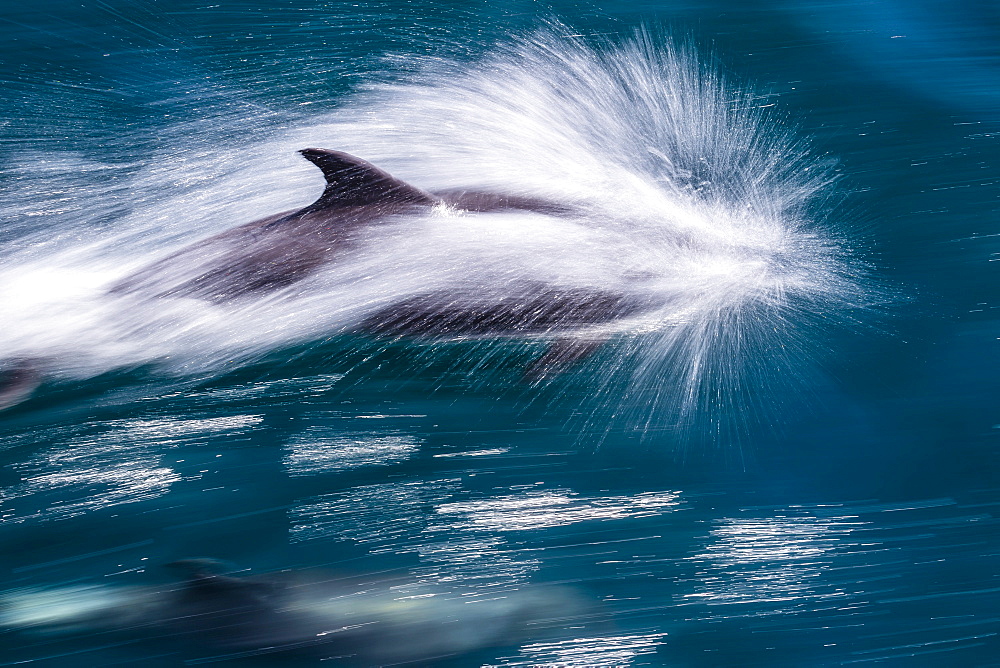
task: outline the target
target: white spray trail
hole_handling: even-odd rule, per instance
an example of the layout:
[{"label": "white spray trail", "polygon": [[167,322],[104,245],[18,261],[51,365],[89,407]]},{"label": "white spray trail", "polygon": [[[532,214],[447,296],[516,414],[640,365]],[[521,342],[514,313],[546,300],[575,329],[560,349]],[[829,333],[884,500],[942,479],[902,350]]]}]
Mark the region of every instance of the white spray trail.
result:
[{"label": "white spray trail", "polygon": [[[769,382],[766,369],[793,369],[814,355],[810,343],[831,324],[841,324],[877,300],[857,262],[851,261],[825,217],[832,170],[776,119],[769,104],[727,83],[686,48],[658,42],[643,32],[621,44],[593,44],[557,26],[498,46],[474,62],[434,60],[401,63],[407,75],[365,87],[330,115],[299,120],[281,134],[238,147],[190,143],[135,168],[125,181],[106,182],[98,166],[57,169],[73,156],[48,156],[38,164],[71,181],[64,211],[53,217],[43,196],[4,198],[8,218],[45,214],[61,223],[54,242],[37,233],[26,251],[8,247],[0,279],[0,350],[10,358],[41,359],[55,376],[82,379],[117,367],[157,364],[169,373],[205,372],[249,361],[269,351],[346,332],[374,311],[427,291],[497,293],[524,282],[628,293],[651,306],[642,314],[584,334],[610,340],[598,396],[625,393],[644,406],[634,421],[639,425],[680,424],[708,406],[731,409]],[[544,198],[575,207],[575,216],[556,217],[526,212],[461,214],[441,208],[372,230],[360,249],[303,283],[257,301],[214,305],[191,299],[124,300],[104,293],[115,280],[194,239],[279,211],[303,206],[314,199],[323,185],[316,172],[294,154],[309,145],[351,152],[426,190],[468,189]],[[113,233],[92,234],[96,221],[115,220]]]}]

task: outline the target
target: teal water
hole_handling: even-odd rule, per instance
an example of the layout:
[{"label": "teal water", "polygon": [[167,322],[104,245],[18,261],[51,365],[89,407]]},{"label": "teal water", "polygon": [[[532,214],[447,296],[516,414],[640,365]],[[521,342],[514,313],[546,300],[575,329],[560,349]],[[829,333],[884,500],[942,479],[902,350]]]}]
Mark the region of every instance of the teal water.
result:
[{"label": "teal water", "polygon": [[[72,586],[174,588],[173,560],[211,556],[258,574],[289,570],[397,578],[431,588],[438,600],[495,601],[516,592],[568,591],[577,603],[526,632],[476,642],[486,622],[460,613],[434,624],[433,607],[413,609],[410,619],[431,620],[420,633],[380,616],[370,643],[400,648],[390,659],[332,658],[328,664],[656,666],[996,665],[998,596],[997,337],[998,59],[1000,15],[978,3],[653,3],[238,3],[49,3],[2,10],[2,247],[3,343],[8,350],[42,360],[47,379],[31,399],[0,414],[4,615],[0,665],[308,665],[355,651],[341,647],[277,653],[265,640],[234,649],[193,634],[127,621],[71,627],[12,615],[11,592],[65,591]],[[450,183],[462,156],[477,156],[489,181],[518,156],[529,184],[566,189],[560,169],[582,184],[591,158],[638,165],[667,150],[641,105],[668,91],[631,88],[629,102],[572,84],[599,62],[627,60],[618,47],[645,26],[657,54],[680,42],[726,76],[725,100],[748,84],[765,113],[763,146],[699,143],[709,173],[721,192],[752,193],[760,206],[805,187],[801,171],[830,169],[835,182],[804,203],[801,213],[839,249],[832,256],[790,253],[804,307],[771,310],[736,280],[681,302],[695,309],[711,296],[724,305],[668,323],[688,343],[659,354],[674,338],[615,336],[594,358],[544,384],[522,376],[544,341],[382,342],[332,326],[331,308],[372,288],[361,281],[313,285],[301,300],[224,313],[190,304],[144,304],[122,311],[99,296],[111,278],[206,234],[308,202],[319,184],[293,150],[315,144],[355,152],[429,187]],[[483,61],[491,95],[575,112],[516,143],[525,126],[495,126],[498,111],[458,95],[421,97],[405,86],[429,71],[446,82],[459,79]],[[575,38],[604,55],[562,80],[551,59],[505,72],[500,54],[522,39],[558,53]],[[552,265],[563,258],[600,273],[558,230],[538,241],[516,226],[517,241]],[[419,236],[399,252],[443,264],[458,247]],[[424,639],[452,634],[471,640],[459,649],[421,654]],[[798,176],[755,169],[770,145]],[[787,133],[810,140],[805,158],[789,159],[780,139]],[[29,611],[66,614],[69,598],[56,605],[36,598]],[[525,82],[555,82],[557,93],[530,98]],[[634,225],[634,253],[653,243],[652,229]],[[604,152],[573,153],[568,137],[584,136]],[[705,344],[704,375],[690,373],[696,344]],[[570,157],[535,166],[552,146]],[[378,82],[403,82],[403,92],[378,93]],[[734,302],[747,318],[718,319]]]}]

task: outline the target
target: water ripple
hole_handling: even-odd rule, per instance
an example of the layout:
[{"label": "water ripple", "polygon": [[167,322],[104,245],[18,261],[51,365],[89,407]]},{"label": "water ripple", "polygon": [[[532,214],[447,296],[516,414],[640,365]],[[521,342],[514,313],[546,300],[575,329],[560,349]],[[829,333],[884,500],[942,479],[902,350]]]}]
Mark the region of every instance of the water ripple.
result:
[{"label": "water ripple", "polygon": [[422,442],[420,438],[407,434],[383,434],[379,432],[359,433],[330,433],[327,429],[315,427],[295,437],[287,444],[283,462],[291,476],[305,476],[319,473],[334,472],[367,466],[392,464],[410,459],[419,449]]},{"label": "water ripple", "polygon": [[634,496],[618,496],[583,498],[567,490],[535,491],[483,500],[442,504],[435,509],[441,520],[435,526],[436,530],[444,531],[476,529],[502,532],[540,529],[564,526],[592,520],[601,521],[652,516],[674,509],[679,505],[678,494],[674,492],[655,492],[641,493]]},{"label": "water ripple", "polygon": [[[74,430],[38,454],[12,466],[21,475],[21,482],[3,490],[4,521],[14,521],[64,519],[116,505],[148,500],[165,495],[174,483],[182,479],[181,474],[162,463],[164,454],[172,449],[223,433],[240,433],[252,428],[263,420],[259,415],[234,415],[221,417],[195,419],[169,418],[113,420],[103,423],[91,423]],[[36,436],[42,442],[59,433],[57,428]]]},{"label": "water ripple", "polygon": [[632,660],[639,656],[655,653],[657,647],[663,643],[665,636],[660,633],[589,637],[553,642],[543,642],[527,645],[522,648],[520,656],[502,660],[497,666],[522,666],[527,667],[550,666],[564,668],[585,668],[599,666],[623,668],[632,665]]},{"label": "water ripple", "polygon": [[690,558],[697,566],[695,591],[683,597],[689,600],[698,599],[710,604],[765,603],[797,602],[809,598],[844,598],[848,593],[838,585],[820,582],[819,576],[830,567],[833,556],[851,543],[851,534],[867,524],[854,517],[817,517],[811,514],[794,514],[794,510],[787,513],[766,517],[736,517],[719,519],[710,533],[710,542],[702,551]]}]

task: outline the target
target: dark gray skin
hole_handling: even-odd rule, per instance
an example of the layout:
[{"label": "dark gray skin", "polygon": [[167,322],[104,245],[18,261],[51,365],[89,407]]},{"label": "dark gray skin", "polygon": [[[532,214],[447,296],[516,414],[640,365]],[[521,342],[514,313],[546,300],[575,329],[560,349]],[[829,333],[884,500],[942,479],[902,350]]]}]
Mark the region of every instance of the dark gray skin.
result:
[{"label": "dark gray skin", "polygon": [[[570,207],[542,199],[454,189],[431,194],[399,180],[360,158],[339,151],[311,148],[299,152],[321,169],[328,184],[319,200],[301,210],[274,215],[213,236],[162,259],[123,280],[111,290],[116,293],[147,292],[151,287],[157,296],[190,296],[218,303],[271,292],[304,279],[356,245],[366,228],[392,216],[417,212],[443,203],[469,212],[486,213],[518,209],[552,215],[572,214]],[[538,283],[523,282],[507,287],[504,295],[427,293],[390,306],[366,318],[357,329],[364,333],[389,337],[452,338],[527,335],[555,337],[550,350],[526,371],[529,377],[540,377],[589,355],[601,342],[572,335],[573,330],[617,320],[648,310],[649,305],[624,293],[597,290],[569,289]],[[194,262],[196,276],[165,288],[156,288],[162,275],[176,275],[177,265]]]},{"label": "dark gray skin", "polygon": [[444,203],[469,212],[490,212],[508,210],[526,210],[550,214],[567,213],[566,207],[539,199],[470,191],[454,190],[431,194],[403,182],[365,161],[343,152],[312,148],[299,152],[321,169],[327,182],[324,192],[316,202],[299,210],[277,214],[235,228],[201,241],[168,256],[124,279],[111,289],[112,293],[144,292],[162,282],[163,275],[175,272],[179,264],[191,263],[203,269],[195,277],[155,293],[161,296],[188,296],[219,303],[248,296],[264,294],[293,284],[307,277],[354,245],[362,229],[392,216],[415,212]]},{"label": "dark gray skin", "polygon": [[604,342],[603,337],[566,336],[574,329],[623,318],[642,312],[645,306],[636,299],[615,292],[574,289],[559,289],[541,284],[525,285],[514,295],[485,299],[477,295],[458,300],[452,295],[430,293],[414,297],[378,312],[363,321],[358,329],[368,333],[395,337],[434,338],[448,337],[453,338],[486,337],[499,335],[544,335],[558,332],[546,351],[524,370],[526,380],[539,380],[557,373],[593,354]]},{"label": "dark gray skin", "polygon": [[[308,147],[299,153],[322,170],[327,185],[319,199],[302,209],[272,215],[204,239],[163,258],[121,280],[108,291],[112,294],[132,294],[145,297],[187,296],[215,303],[258,297],[295,284],[333,262],[362,242],[368,228],[393,217],[422,211],[442,203],[474,214],[518,210],[557,216],[572,215],[572,207],[536,198],[456,189],[431,194],[399,180],[366,161],[343,152]],[[615,321],[647,310],[649,305],[625,293],[588,289],[569,289],[542,283],[522,281],[491,293],[426,293],[392,305],[367,317],[356,330],[376,336],[442,339],[501,336],[541,336],[553,339],[549,350],[525,371],[528,378],[544,377],[592,354],[602,340],[578,334],[585,327]],[[0,411],[23,401],[42,383],[38,362],[31,360],[10,360],[0,367]]]}]

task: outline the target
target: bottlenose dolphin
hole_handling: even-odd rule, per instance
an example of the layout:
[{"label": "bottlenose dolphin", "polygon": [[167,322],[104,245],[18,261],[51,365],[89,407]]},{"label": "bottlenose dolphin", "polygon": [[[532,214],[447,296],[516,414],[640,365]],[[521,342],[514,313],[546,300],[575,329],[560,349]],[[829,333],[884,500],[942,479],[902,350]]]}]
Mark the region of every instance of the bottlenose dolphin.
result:
[{"label": "bottlenose dolphin", "polygon": [[[293,284],[305,278],[358,243],[363,229],[392,217],[444,205],[471,212],[492,212],[506,210],[524,210],[557,215],[567,212],[567,207],[540,199],[475,191],[451,190],[431,194],[404,182],[366,161],[344,152],[309,147],[298,152],[322,170],[327,185],[319,199],[304,208],[272,215],[207,238],[159,260],[124,279],[111,288],[111,293],[153,292],[160,296],[187,296],[218,302],[267,293]],[[178,267],[196,274],[176,285],[158,290],[165,280],[178,275]]]},{"label": "bottlenose dolphin", "polygon": [[481,599],[410,581],[405,574],[351,575],[309,570],[290,570],[249,576],[224,563],[206,559],[189,559],[170,564],[184,576],[180,585],[81,585],[0,593],[0,629],[45,636],[120,633],[168,640],[175,650],[187,654],[219,654],[234,655],[287,652],[319,658],[334,656],[343,663],[366,666],[416,662],[423,665],[432,660],[488,648],[514,644],[571,621],[577,624],[590,608],[575,591],[561,586],[530,586]]},{"label": "bottlenose dolphin", "polygon": [[[477,214],[518,211],[569,218],[582,213],[571,205],[533,197],[460,189],[430,193],[405,182],[364,160],[344,152],[309,147],[298,152],[321,170],[327,184],[318,200],[300,209],[274,214],[203,239],[162,258],[118,281],[108,291],[110,295],[149,299],[183,296],[220,304],[259,297],[290,286],[341,260],[352,250],[371,242],[370,228],[409,215],[420,215],[440,206]],[[552,284],[524,277],[486,288],[480,285],[418,291],[371,310],[350,327],[357,332],[378,337],[446,340],[450,339],[525,336],[546,339],[548,350],[524,371],[529,380],[547,376],[592,354],[608,335],[600,326],[651,310],[648,301],[623,291]],[[42,362],[30,360],[9,360],[0,371],[0,411],[27,399],[42,381]]]},{"label": "bottlenose dolphin", "polygon": [[[443,205],[467,212],[486,213],[516,210],[568,217],[575,212],[571,206],[537,198],[467,190],[449,190],[431,193],[404,182],[361,158],[335,150],[308,148],[299,152],[322,171],[327,184],[320,198],[302,209],[272,215],[205,239],[168,256],[127,277],[110,290],[114,293],[152,292],[156,296],[188,296],[219,303],[262,294],[295,284],[361,243],[365,229],[387,219]],[[632,295],[610,290],[559,286],[526,279],[508,284],[497,290],[431,291],[406,298],[368,315],[355,329],[360,332],[380,336],[428,338],[456,338],[542,334],[553,340],[549,350],[526,373],[534,378],[591,354],[603,337],[592,332],[580,337],[581,329],[621,319],[648,310],[650,305]],[[170,284],[180,274],[186,278]]]}]

